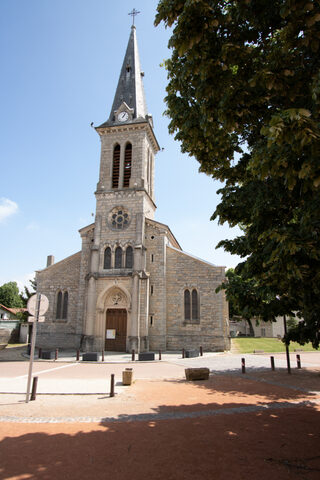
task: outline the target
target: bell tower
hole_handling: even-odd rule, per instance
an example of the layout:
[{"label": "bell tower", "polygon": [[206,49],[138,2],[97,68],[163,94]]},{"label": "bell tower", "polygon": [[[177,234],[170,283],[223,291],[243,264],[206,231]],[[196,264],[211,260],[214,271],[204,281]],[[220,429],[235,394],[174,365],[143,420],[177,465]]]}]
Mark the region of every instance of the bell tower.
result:
[{"label": "bell tower", "polygon": [[[98,337],[104,335],[101,324],[104,320],[97,320],[97,304],[98,290],[104,289],[100,282],[114,282],[117,286],[122,280],[127,289],[130,282],[131,301],[126,349],[140,351],[140,336],[147,337],[146,327],[141,329],[141,290],[148,296],[145,245],[145,218],[153,220],[156,207],[154,193],[154,160],[159,146],[153,131],[153,121],[147,110],[143,82],[144,73],[141,69],[136,36],[136,27],[132,25],[129,39],[114,99],[108,120],[95,128],[101,141],[100,171],[96,191],[96,215],[90,255],[90,272],[87,277],[88,281],[85,321],[85,331],[88,349],[104,347]],[[148,305],[148,298],[143,298],[144,305]],[[148,349],[146,340],[144,349]]]}]

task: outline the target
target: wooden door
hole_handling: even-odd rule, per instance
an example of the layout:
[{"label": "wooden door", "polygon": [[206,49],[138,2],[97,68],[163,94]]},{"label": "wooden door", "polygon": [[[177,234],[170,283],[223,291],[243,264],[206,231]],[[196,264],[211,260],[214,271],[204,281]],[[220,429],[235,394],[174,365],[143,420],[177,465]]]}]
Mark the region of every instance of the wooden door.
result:
[{"label": "wooden door", "polygon": [[126,351],[127,317],[127,311],[124,309],[108,309],[106,315],[106,328],[105,349],[108,351]]}]

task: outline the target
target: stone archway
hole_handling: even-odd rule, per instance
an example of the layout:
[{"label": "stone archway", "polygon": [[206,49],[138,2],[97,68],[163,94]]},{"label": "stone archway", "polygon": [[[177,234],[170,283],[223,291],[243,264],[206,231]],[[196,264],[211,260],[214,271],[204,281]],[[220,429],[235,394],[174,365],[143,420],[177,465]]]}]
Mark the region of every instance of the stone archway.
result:
[{"label": "stone archway", "polygon": [[100,338],[102,342],[101,347],[108,351],[126,351],[127,343],[127,338],[129,330],[130,316],[130,295],[128,291],[118,284],[115,284],[106,289],[99,295],[97,304],[100,319],[99,322]]}]

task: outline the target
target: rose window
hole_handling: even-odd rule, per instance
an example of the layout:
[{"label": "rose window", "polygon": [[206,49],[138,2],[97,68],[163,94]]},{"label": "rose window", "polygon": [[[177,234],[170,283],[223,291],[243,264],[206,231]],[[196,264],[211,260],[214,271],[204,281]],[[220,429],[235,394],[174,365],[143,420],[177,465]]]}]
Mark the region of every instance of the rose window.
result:
[{"label": "rose window", "polygon": [[121,207],[115,207],[110,213],[109,215],[108,222],[111,228],[117,230],[122,230],[126,228],[129,224],[130,219],[129,214],[127,210]]}]

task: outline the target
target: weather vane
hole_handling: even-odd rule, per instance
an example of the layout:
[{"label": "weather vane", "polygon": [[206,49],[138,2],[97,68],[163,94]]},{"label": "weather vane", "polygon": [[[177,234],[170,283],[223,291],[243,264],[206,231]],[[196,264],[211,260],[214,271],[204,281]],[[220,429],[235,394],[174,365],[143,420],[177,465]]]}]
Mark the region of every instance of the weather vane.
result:
[{"label": "weather vane", "polygon": [[135,16],[139,14],[140,13],[142,12],[138,11],[137,11],[134,7],[132,11],[127,14],[132,16],[132,21],[133,21],[132,25],[134,25],[134,22]]}]

